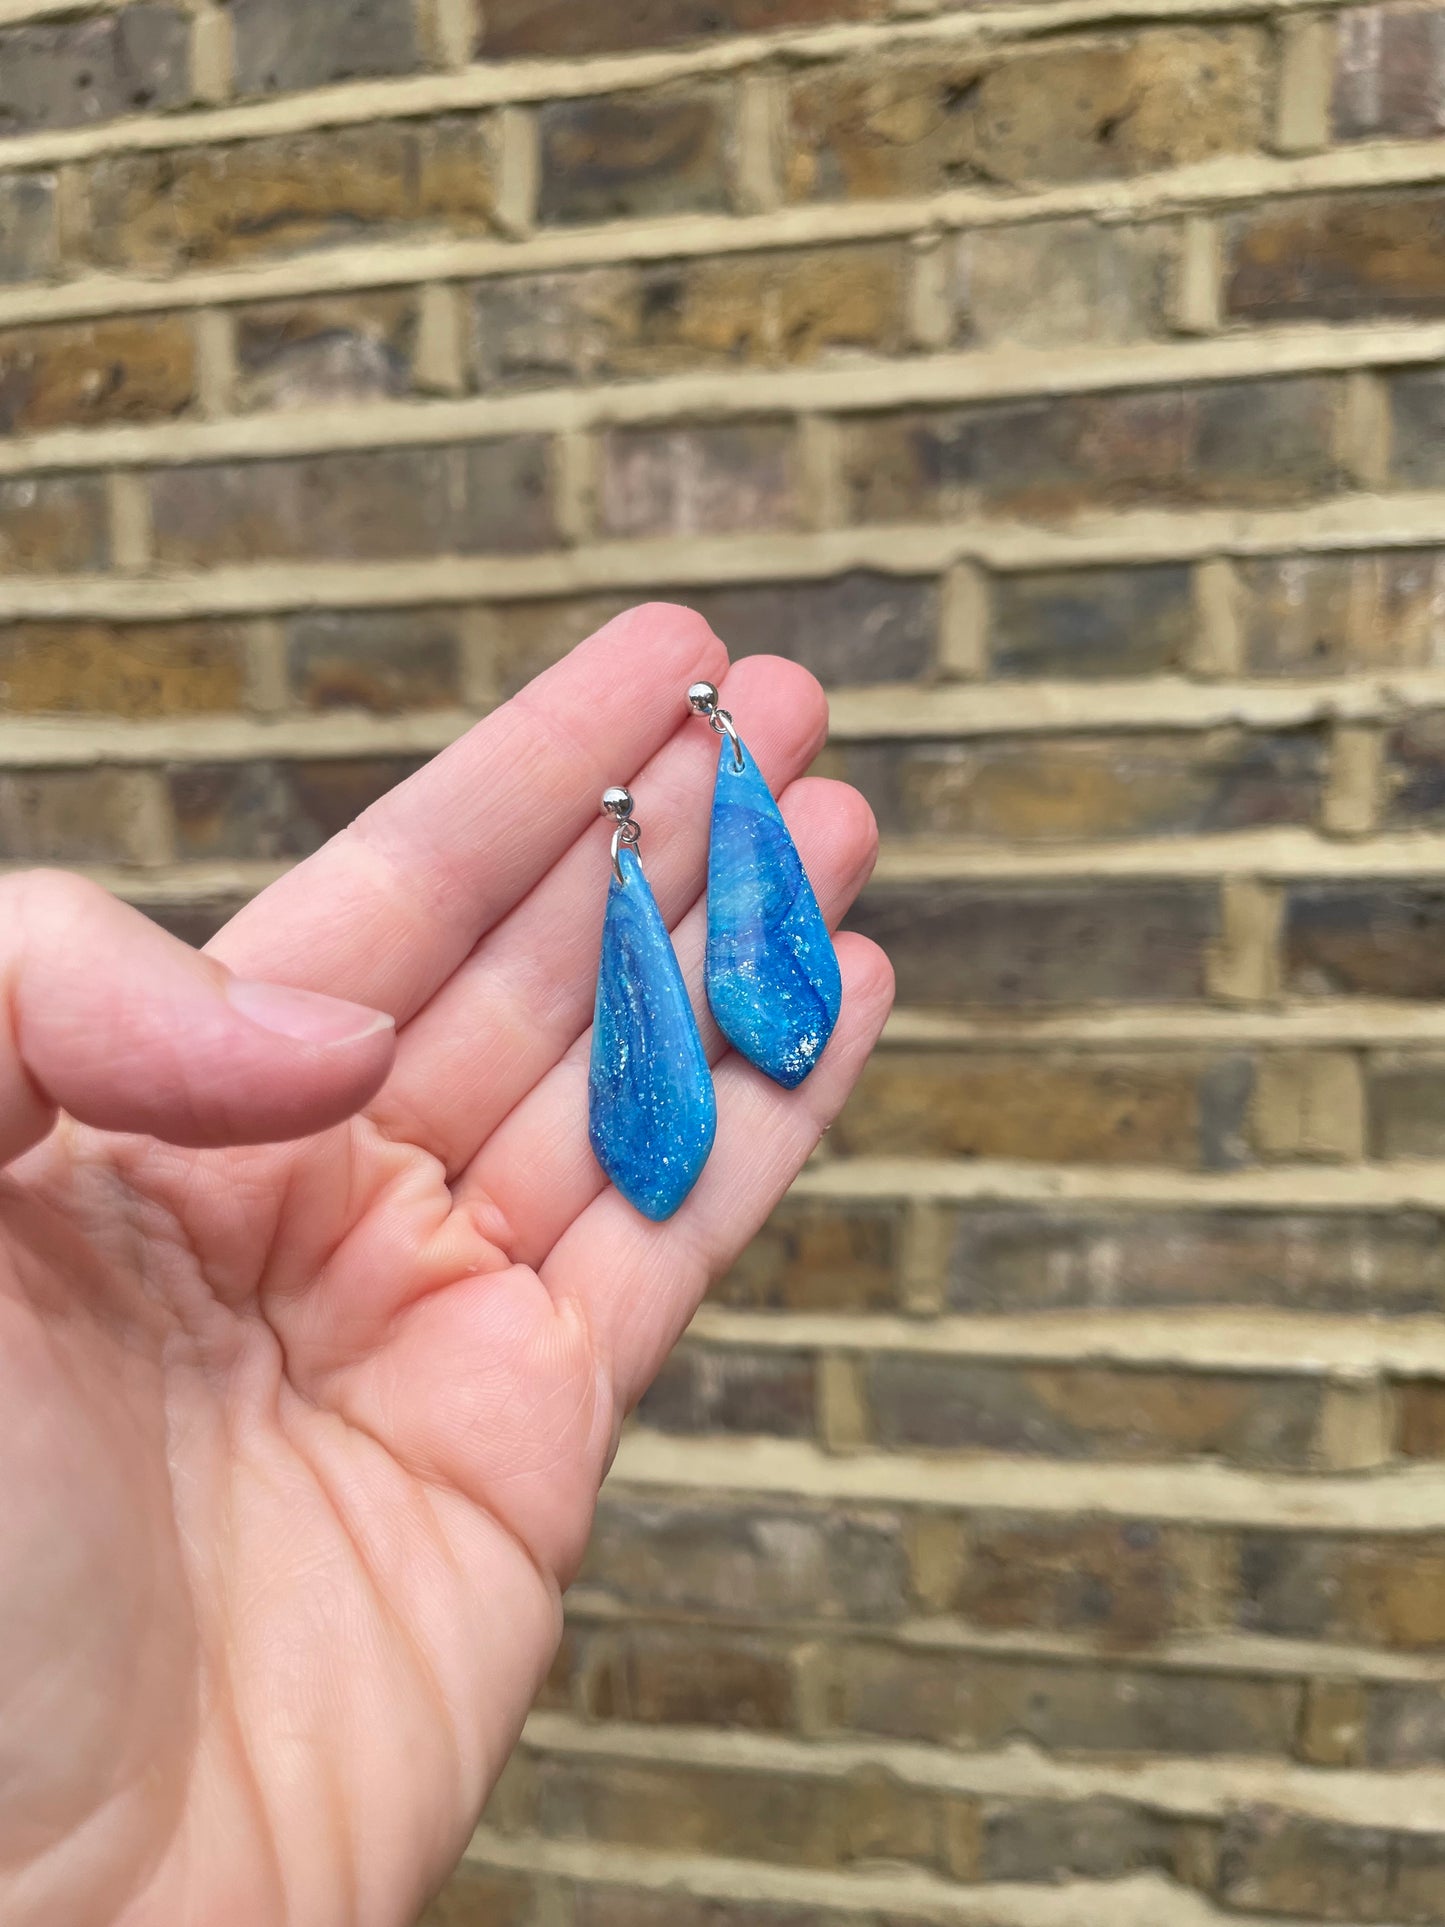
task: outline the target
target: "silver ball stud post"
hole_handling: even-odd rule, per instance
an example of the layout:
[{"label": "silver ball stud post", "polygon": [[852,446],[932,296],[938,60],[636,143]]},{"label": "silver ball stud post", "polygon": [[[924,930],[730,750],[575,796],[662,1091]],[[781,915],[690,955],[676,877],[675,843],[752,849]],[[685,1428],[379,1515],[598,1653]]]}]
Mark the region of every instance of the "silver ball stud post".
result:
[{"label": "silver ball stud post", "polygon": [[716,710],[720,700],[719,692],[716,686],[706,681],[699,681],[688,687],[687,698],[691,708],[697,715],[707,715]]},{"label": "silver ball stud post", "polygon": [[632,815],[634,805],[631,793],[622,785],[609,786],[604,792],[601,801],[602,812],[620,822]]}]

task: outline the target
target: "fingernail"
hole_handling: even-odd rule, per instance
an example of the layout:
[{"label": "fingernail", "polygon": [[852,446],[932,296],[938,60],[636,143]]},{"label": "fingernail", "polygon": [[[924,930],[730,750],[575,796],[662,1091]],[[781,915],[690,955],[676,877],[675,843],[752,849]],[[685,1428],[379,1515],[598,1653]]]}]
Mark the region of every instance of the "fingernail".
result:
[{"label": "fingernail", "polygon": [[289,986],[233,979],[225,985],[225,994],[234,1009],[254,1024],[269,1032],[312,1045],[337,1045],[351,1043],[395,1026],[392,1016],[369,1007]]}]

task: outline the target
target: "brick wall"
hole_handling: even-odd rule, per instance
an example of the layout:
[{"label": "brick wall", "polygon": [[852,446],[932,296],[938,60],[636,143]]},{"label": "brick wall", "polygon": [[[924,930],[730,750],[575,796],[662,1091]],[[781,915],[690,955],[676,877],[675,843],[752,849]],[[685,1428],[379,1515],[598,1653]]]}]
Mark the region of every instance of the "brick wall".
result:
[{"label": "brick wall", "polygon": [[622,1450],[553,1680],[436,1927],[1048,1927],[1445,1920],[1445,7],[1274,0],[1045,0],[996,8],[902,0],[487,0],[141,0],[112,6],[8,0],[0,8],[0,851],[87,868],[192,938],[623,603],[666,593],[701,607],[736,651],[784,650],[819,672],[835,696],[830,764],[876,801],[885,854],[857,920],[892,948],[902,1005],[857,1102],[653,1390]]}]

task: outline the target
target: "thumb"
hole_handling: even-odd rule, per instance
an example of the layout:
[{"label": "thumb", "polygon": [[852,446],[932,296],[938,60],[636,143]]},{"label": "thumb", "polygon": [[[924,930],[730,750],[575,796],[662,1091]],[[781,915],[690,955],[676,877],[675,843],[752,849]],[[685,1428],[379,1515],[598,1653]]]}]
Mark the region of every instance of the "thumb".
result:
[{"label": "thumb", "polygon": [[68,873],[37,871],[0,881],[0,1165],[45,1137],[60,1110],[101,1129],[143,1133],[191,1147],[283,1141],[322,1129],[351,1115],[377,1091],[391,1066],[395,1044],[394,1020],[383,1013],[305,991],[239,980],[95,886]]}]

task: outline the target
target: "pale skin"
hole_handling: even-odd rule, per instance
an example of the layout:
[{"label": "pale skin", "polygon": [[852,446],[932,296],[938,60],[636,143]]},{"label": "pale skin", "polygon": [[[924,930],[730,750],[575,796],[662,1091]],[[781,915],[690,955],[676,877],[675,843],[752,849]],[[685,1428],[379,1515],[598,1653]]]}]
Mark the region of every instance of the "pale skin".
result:
[{"label": "pale skin", "polygon": [[[577,1569],[620,1427],[715,1278],[759,1228],[847,1097],[880,1031],[893,994],[887,959],[861,936],[842,937],[843,1016],[823,1062],[798,1092],[784,1093],[720,1045],[701,996],[706,821],[718,740],[685,710],[689,682],[716,681],[783,807],[829,920],[841,918],[873,866],[877,836],[867,804],[849,787],[802,776],[827,726],[822,691],[799,667],[759,657],[728,670],[724,648],[692,613],[654,604],[619,618],[252,904],[199,956],[86,882],[39,871],[0,883],[0,1586],[0,1920],[20,1927],[407,1927],[458,1859],[557,1648],[563,1590]],[[647,1224],[606,1184],[587,1147],[585,1071],[609,843],[597,799],[611,781],[633,788],[649,878],[674,936],[717,1071],[718,1145],[696,1190],[668,1225]]]}]

